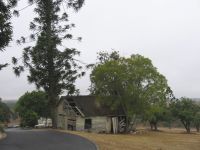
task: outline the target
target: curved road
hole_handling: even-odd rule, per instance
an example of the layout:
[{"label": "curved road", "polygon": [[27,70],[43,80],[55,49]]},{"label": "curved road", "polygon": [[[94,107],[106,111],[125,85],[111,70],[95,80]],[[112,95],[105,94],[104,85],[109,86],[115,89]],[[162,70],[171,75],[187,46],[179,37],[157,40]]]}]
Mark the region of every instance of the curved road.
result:
[{"label": "curved road", "polygon": [[96,146],[91,142],[84,138],[75,135],[63,133],[52,131],[42,131],[13,129],[6,130],[7,134],[7,138],[0,141],[0,150],[96,150]]}]

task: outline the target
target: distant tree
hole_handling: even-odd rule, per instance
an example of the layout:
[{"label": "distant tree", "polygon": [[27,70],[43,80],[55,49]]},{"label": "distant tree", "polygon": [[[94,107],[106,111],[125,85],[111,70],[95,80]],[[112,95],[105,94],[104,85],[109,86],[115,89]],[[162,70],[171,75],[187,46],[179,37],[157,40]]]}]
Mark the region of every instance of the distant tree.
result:
[{"label": "distant tree", "polygon": [[148,109],[152,104],[156,104],[158,102],[165,101],[167,97],[169,86],[168,88],[167,81],[163,75],[161,75],[153,65],[150,59],[144,57],[140,55],[133,55],[129,58],[120,57],[118,53],[114,52],[110,54],[101,52],[98,57],[100,62],[93,66],[93,69],[90,77],[92,84],[90,89],[92,94],[99,96],[103,103],[105,103],[111,107],[111,108],[115,109],[121,105],[127,117],[127,131],[131,130],[133,121],[136,115],[141,114],[143,115],[146,109]]},{"label": "distant tree", "polygon": [[158,129],[157,125],[159,121],[164,121],[165,119],[166,112],[166,108],[163,107],[158,105],[153,105],[149,107],[150,108],[146,110],[145,116],[145,120],[148,120],[151,127],[151,130],[153,130],[157,131]]},{"label": "distant tree", "polygon": [[172,111],[174,116],[178,118],[179,120],[180,118],[180,120],[184,126],[188,134],[189,133],[190,133],[192,123],[194,120],[194,118],[196,114],[196,105],[191,99],[187,98],[183,97],[185,98],[181,98],[181,99],[176,101],[171,104]]},{"label": "distant tree", "polygon": [[42,91],[35,91],[31,92],[27,92],[22,96],[21,96],[17,102],[16,106],[15,111],[19,113],[19,115],[22,119],[27,116],[23,116],[28,114],[26,113],[27,111],[29,115],[30,114],[32,114],[32,112],[36,113],[38,117],[46,117],[44,118],[50,117],[50,109],[48,105],[48,98],[46,93]]},{"label": "distant tree", "polygon": [[[6,47],[12,39],[12,32],[13,34],[10,18],[11,20],[11,8],[15,6],[16,6],[17,2],[17,0],[1,0],[0,3],[0,51],[4,51]],[[0,70],[8,65],[7,63],[5,64],[0,64]]]},{"label": "distant tree", "polygon": [[195,127],[196,127],[197,132],[200,132],[200,104],[196,103],[195,102],[195,107],[196,105],[195,110],[194,123]]},{"label": "distant tree", "polygon": [[200,112],[199,112],[195,115],[194,120],[194,122],[197,132],[200,132]]},{"label": "distant tree", "polygon": [[4,133],[5,132],[2,126],[0,124],[0,133]]},{"label": "distant tree", "polygon": [[170,110],[169,106],[170,102],[171,102],[176,99],[175,98],[171,89],[168,86],[168,89],[166,89],[165,93],[162,93],[164,97],[156,97],[153,93],[151,94],[155,96],[151,97],[155,99],[158,98],[162,98],[157,100],[151,101],[150,105],[145,110],[144,117],[148,122],[149,120],[150,127],[151,125],[151,130],[153,130],[157,131],[158,129],[158,122],[163,121],[170,123],[172,121],[173,117]]},{"label": "distant tree", "polygon": [[0,122],[5,122],[3,123],[8,122],[9,122],[9,120],[11,116],[12,113],[11,112],[8,106],[4,103],[0,101]]},{"label": "distant tree", "polygon": [[[53,127],[56,127],[56,105],[58,101],[58,97],[61,93],[65,91],[69,96],[77,92],[74,83],[76,79],[84,74],[80,71],[81,67],[74,58],[74,56],[78,55],[80,52],[73,48],[67,48],[62,45],[63,40],[68,40],[73,38],[72,34],[70,34],[70,29],[76,25],[68,23],[69,18],[67,12],[61,12],[61,7],[68,8],[72,8],[77,12],[82,6],[85,0],[29,0],[30,4],[36,4],[35,12],[38,16],[34,18],[33,22],[30,23],[30,30],[34,31],[30,36],[31,40],[36,40],[36,45],[32,47],[28,47],[23,50],[23,57],[22,57],[24,65],[14,67],[14,71],[17,76],[20,72],[24,71],[24,67],[28,68],[30,73],[28,76],[28,82],[36,84],[37,88],[41,88],[47,93],[49,102],[49,106],[51,109],[51,115]],[[19,39],[17,43],[23,43],[27,41],[23,36],[20,41]],[[13,63],[16,64],[17,63],[17,59],[13,57]],[[76,38],[77,40],[81,40],[81,38]]]}]

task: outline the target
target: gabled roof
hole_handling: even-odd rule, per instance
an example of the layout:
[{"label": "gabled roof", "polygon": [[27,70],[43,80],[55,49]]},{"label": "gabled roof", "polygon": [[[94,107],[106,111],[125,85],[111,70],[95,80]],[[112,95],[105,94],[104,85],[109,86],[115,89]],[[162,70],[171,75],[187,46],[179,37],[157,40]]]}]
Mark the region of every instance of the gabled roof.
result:
[{"label": "gabled roof", "polygon": [[66,100],[69,102],[73,100],[73,101],[81,112],[83,113],[85,117],[103,116],[125,116],[123,109],[119,108],[115,110],[113,110],[108,106],[100,104],[100,103],[95,96],[63,96],[62,98],[61,96],[60,102],[57,104],[59,105],[61,101]]}]

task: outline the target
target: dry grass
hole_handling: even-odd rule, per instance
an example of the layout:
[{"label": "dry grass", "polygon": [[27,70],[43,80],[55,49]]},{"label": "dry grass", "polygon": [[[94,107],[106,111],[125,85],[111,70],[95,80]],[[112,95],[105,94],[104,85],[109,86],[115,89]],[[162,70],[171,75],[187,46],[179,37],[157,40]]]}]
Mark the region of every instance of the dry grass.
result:
[{"label": "dry grass", "polygon": [[88,139],[89,139],[94,142],[99,146],[100,150],[200,150],[200,134],[185,134],[182,130],[176,129],[170,130],[162,129],[162,132],[155,132],[147,131],[140,133],[142,134],[126,135],[118,135],[104,134],[88,133],[84,132],[68,131],[61,131],[64,132],[70,133],[74,134],[79,135]]}]

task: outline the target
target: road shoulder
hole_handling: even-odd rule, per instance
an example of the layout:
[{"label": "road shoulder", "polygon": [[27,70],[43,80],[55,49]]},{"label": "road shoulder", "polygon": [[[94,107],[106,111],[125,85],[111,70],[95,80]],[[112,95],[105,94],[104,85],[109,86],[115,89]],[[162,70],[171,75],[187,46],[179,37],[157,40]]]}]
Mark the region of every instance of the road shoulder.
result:
[{"label": "road shoulder", "polygon": [[5,139],[7,135],[5,134],[7,133],[0,133],[0,140],[4,139],[4,137]]},{"label": "road shoulder", "polygon": [[88,138],[80,135],[79,134],[75,134],[75,132],[71,131],[73,132],[71,132],[67,130],[63,130],[55,129],[52,131],[62,132],[63,133],[70,134],[81,137],[82,138],[87,140],[93,144],[95,146],[96,150],[99,150],[99,147],[95,142]]}]

